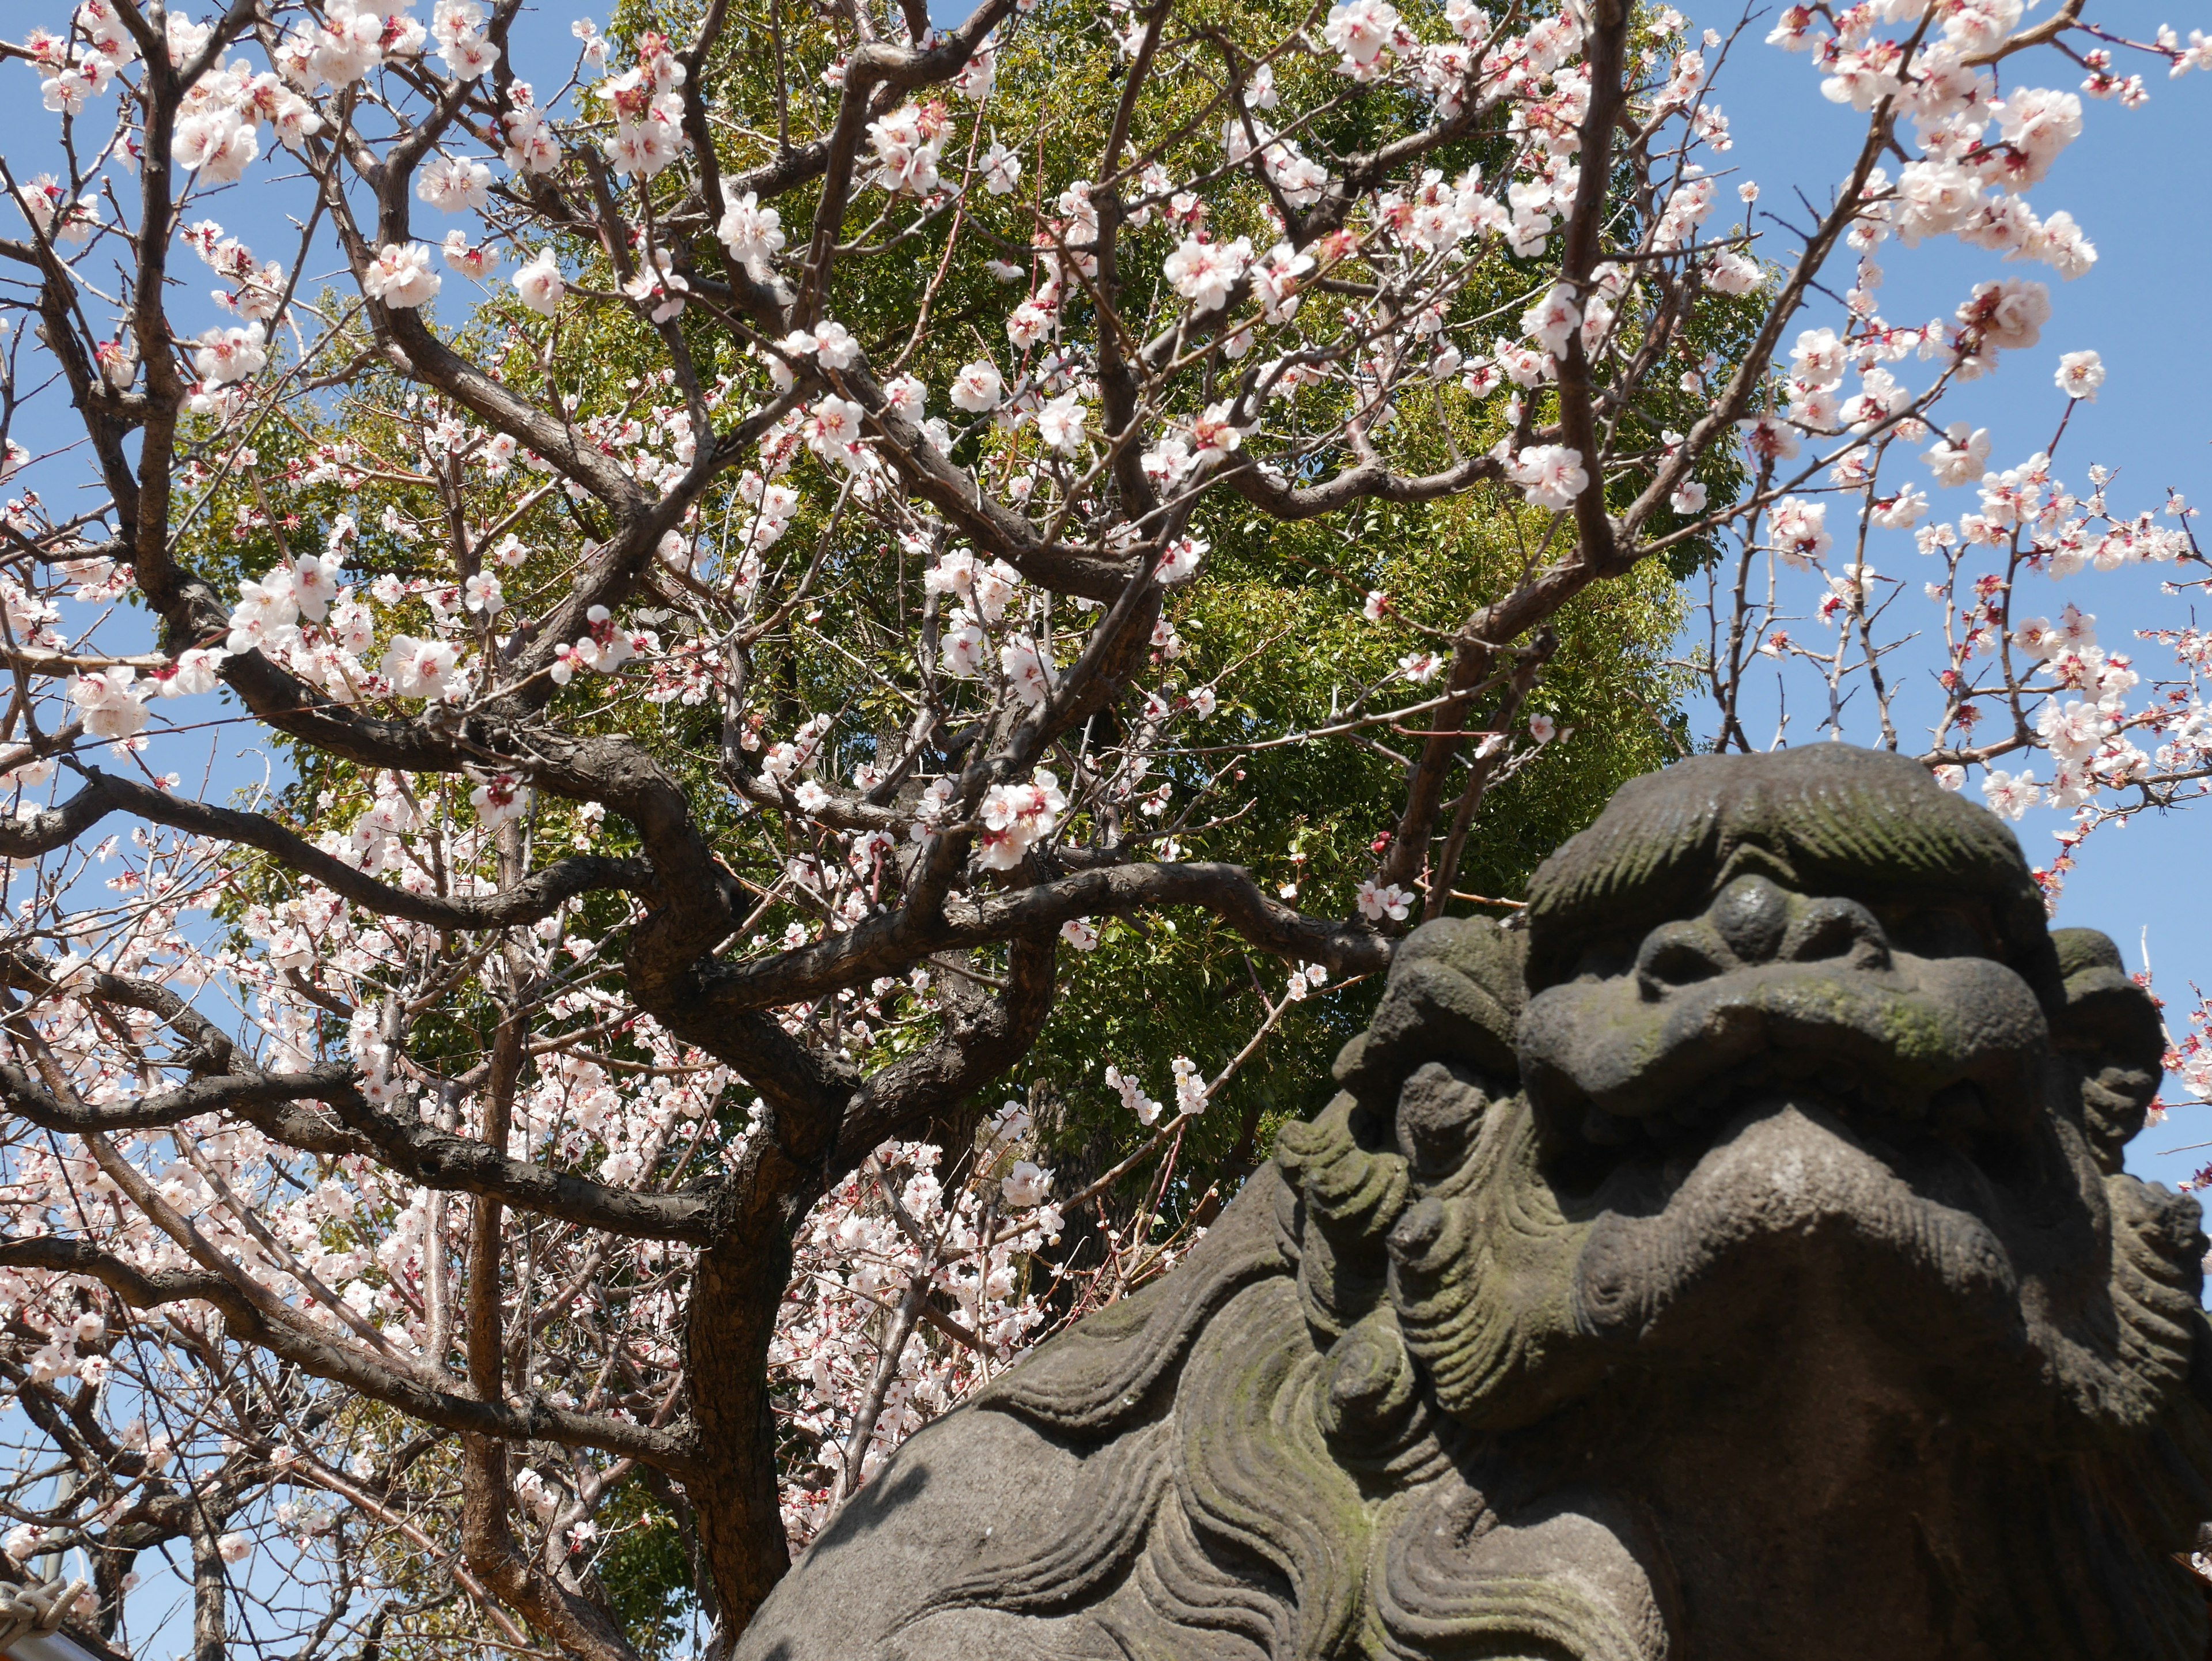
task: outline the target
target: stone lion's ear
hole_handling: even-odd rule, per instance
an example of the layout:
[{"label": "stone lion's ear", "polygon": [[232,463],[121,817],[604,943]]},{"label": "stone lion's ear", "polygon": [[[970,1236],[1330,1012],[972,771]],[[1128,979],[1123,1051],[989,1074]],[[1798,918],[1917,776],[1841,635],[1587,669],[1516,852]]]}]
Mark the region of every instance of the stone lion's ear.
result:
[{"label": "stone lion's ear", "polygon": [[2076,1060],[2081,1069],[2085,1123],[2101,1163],[2108,1171],[2119,1169],[2125,1144],[2140,1130],[2160,1085],[2167,1037],[2155,1002],[2125,971],[2118,949],[2108,937],[2094,929],[2068,928],[2051,932],[2064,990],[2064,1004],[2051,1023],[2057,1048]]},{"label": "stone lion's ear", "polygon": [[1516,1076],[1513,1035],[1525,997],[1526,934],[1503,930],[1489,918],[1441,919],[1415,930],[1397,949],[1386,989],[1368,1031],[1346,1046],[1335,1064],[1337,1082],[1372,1108],[1387,1112],[1406,1076],[1426,1061],[1461,1061],[1502,1080]]}]

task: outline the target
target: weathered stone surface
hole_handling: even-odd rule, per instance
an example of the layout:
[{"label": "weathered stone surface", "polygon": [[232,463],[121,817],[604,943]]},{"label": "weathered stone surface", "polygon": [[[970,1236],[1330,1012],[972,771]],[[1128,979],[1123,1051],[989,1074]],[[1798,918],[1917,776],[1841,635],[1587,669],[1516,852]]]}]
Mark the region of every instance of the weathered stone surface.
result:
[{"label": "weathered stone surface", "polygon": [[1338,1062],[1342,1094],[1280,1138],[1276,1158],[1169,1281],[1068,1333],[908,1445],[803,1558],[737,1646],[742,1661],[1060,1658],[1546,1658],[1550,1661],[1868,1661],[1869,1657],[2197,1661],[2207,1652],[2205,1601],[2179,1562],[2212,1510],[2212,1335],[2201,1311],[2198,1207],[2118,1168],[2159,1082],[2160,1022],[2102,935],[2049,931],[2016,844],[2003,826],[1899,757],[1827,746],[1767,757],[1698,758],[1633,784],[1538,873],[1524,931],[1457,922],[1419,930],[1402,950],[1373,1026]]}]

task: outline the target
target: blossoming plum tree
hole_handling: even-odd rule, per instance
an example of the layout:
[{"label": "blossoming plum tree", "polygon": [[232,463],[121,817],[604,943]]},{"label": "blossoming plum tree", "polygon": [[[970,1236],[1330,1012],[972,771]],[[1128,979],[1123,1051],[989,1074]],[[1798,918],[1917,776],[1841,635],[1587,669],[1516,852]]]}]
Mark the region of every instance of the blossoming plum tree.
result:
[{"label": "blossoming plum tree", "polygon": [[[1811,687],[1832,732],[1904,745],[1897,656],[1932,614],[1944,654],[1926,762],[2014,817],[2044,800],[2098,824],[2203,794],[2212,640],[2178,616],[2130,623],[2176,661],[2151,681],[2075,606],[2015,594],[2094,564],[2193,591],[2209,576],[2182,502],[2133,510],[2057,481],[2057,441],[2103,370],[2087,350],[2057,358],[2051,446],[2012,465],[1939,409],[1952,389],[2040,344],[2044,283],[1998,274],[1925,326],[1879,314],[1880,253],[1941,235],[2066,278],[2096,259],[2086,225],[2030,196],[2096,101],[2148,95],[2122,57],[2175,74],[2212,63],[2203,35],[2133,42],[2010,0],[1790,7],[1766,44],[1815,55],[1818,94],[1865,114],[1863,142],[1816,218],[1723,215],[1721,72],[1796,73],[1755,39],[1607,0],[1402,9],[992,0],[945,27],[921,3],[647,7],[550,43],[511,0],[244,0],[216,16],[88,0],[11,42],[55,117],[60,172],[0,171],[21,224],[0,246],[15,345],[0,382],[6,819],[1,1368],[27,1421],[4,1556],[21,1579],[82,1573],[70,1618],[127,1637],[141,1561],[181,1544],[198,1655],[216,1661],[234,1632],[306,1656],[392,1641],[618,1658],[665,1646],[680,1615],[726,1635],[896,1443],[1060,1319],[1156,1271],[1208,1211],[1177,1159],[1189,1129],[1302,1007],[1388,965],[1395,940],[1540,855],[1483,848],[1485,802],[1554,788],[1571,808],[1664,751],[1679,677],[1622,646],[1672,630],[1674,582],[1706,585],[1703,678],[1717,743],[1750,746],[1766,672]],[[1036,1101],[999,1101],[1053,1017],[1092,951],[1171,932],[1178,917],[1236,941],[1255,1017],[1218,1061],[1093,1047],[1080,1070],[1129,1132],[1080,1183],[1044,1166]],[[170,767],[209,723],[250,724],[285,746],[289,793],[213,806]],[[1373,797],[1374,834],[1309,847],[1282,825],[1348,778]],[[290,247],[251,251],[210,210],[244,183],[290,203]],[[1874,539],[1909,536],[1932,581],[1881,575]],[[1052,1248],[1116,1183],[1088,1260]],[[182,291],[200,265],[221,285],[205,326]],[[1931,491],[1963,491],[1974,508],[1931,522]]]}]

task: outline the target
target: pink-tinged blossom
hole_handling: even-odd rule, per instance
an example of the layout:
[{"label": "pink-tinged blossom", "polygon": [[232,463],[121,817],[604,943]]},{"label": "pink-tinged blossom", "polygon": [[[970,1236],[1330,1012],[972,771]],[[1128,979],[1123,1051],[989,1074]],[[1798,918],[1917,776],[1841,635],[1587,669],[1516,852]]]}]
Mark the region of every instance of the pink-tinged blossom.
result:
[{"label": "pink-tinged blossom", "polygon": [[1163,274],[1177,293],[1191,302],[1195,312],[1202,313],[1224,307],[1229,295],[1251,259],[1251,243],[1243,236],[1226,243],[1209,241],[1195,236],[1186,239],[1168,259]]},{"label": "pink-tinged blossom", "polygon": [[1055,308],[1032,299],[1022,302],[1009,313],[1005,329],[1011,344],[1019,350],[1027,350],[1048,336],[1053,329],[1056,314]]},{"label": "pink-tinged blossom", "polygon": [[1186,535],[1170,543],[1164,552],[1158,571],[1158,581],[1164,586],[1174,587],[1187,583],[1194,578],[1210,547],[1207,540]]},{"label": "pink-tinged blossom", "polygon": [[641,263],[635,275],[623,285],[623,292],[648,314],[648,319],[656,325],[667,323],[683,313],[690,287],[688,280],[673,269],[665,252],[657,252],[653,259]]},{"label": "pink-tinged blossom", "polygon": [[882,189],[898,194],[926,195],[939,186],[939,161],[949,126],[945,105],[935,101],[924,106],[909,103],[868,125],[876,165],[873,182]]},{"label": "pink-tinged blossom", "polygon": [[1929,504],[1929,498],[1911,484],[1905,484],[1889,497],[1878,499],[1870,504],[1868,514],[1869,522],[1876,528],[1887,530],[1910,529],[1924,514]]},{"label": "pink-tinged blossom", "polygon": [[968,61],[951,82],[954,90],[963,97],[979,102],[989,97],[994,87],[995,76],[995,49],[987,45]]},{"label": "pink-tinged blossom", "polygon": [[1015,867],[1034,843],[1051,833],[1058,825],[1068,803],[1051,770],[1039,769],[1027,783],[995,785],[987,791],[979,806],[977,842],[980,862],[986,869],[1007,870]]},{"label": "pink-tinged blossom", "polygon": [[969,362],[960,369],[951,383],[949,396],[956,408],[970,414],[983,414],[998,406],[1003,393],[1004,380],[995,363],[986,358]]},{"label": "pink-tinged blossom", "polygon": [[553,250],[548,246],[515,273],[512,281],[520,301],[531,310],[546,317],[555,314],[566,295],[566,286]]},{"label": "pink-tinged blossom", "polygon": [[1079,952],[1087,952],[1095,950],[1099,942],[1099,934],[1089,917],[1074,917],[1064,922],[1060,931],[1060,936]]},{"label": "pink-tinged blossom", "polygon": [[1395,921],[1404,921],[1408,915],[1412,897],[1396,885],[1378,885],[1372,878],[1363,881],[1356,897],[1357,908],[1361,916],[1370,922],[1378,922],[1386,918]]},{"label": "pink-tinged blossom", "polygon": [[2019,159],[2011,173],[2013,183],[2031,184],[2041,180],[2057,155],[2081,133],[2081,104],[2075,94],[2031,88],[2012,92],[1997,108],[1999,127],[2006,143]]},{"label": "pink-tinged blossom", "polygon": [[[1006,196],[1018,188],[1022,173],[1022,163],[1018,155],[1002,143],[994,141],[980,160],[979,171],[986,189],[994,196]],[[1019,273],[1017,267],[1014,278],[1003,280],[1018,280]]]},{"label": "pink-tinged blossom", "polygon": [[1969,300],[1960,307],[1955,316],[1962,329],[1978,330],[1985,346],[1999,350],[2033,346],[2039,338],[2041,326],[2051,319],[2051,302],[2045,285],[2016,277],[1977,283]]},{"label": "pink-tinged blossom", "polygon": [[1508,476],[1522,488],[1531,505],[1553,511],[1568,510],[1590,483],[1581,452],[1570,447],[1547,445],[1525,447],[1508,467]]},{"label": "pink-tinged blossom", "polygon": [[1583,320],[1571,290],[1564,285],[1555,285],[1542,299],[1523,313],[1521,320],[1524,334],[1541,344],[1553,356],[1565,356],[1567,343]]},{"label": "pink-tinged blossom", "polygon": [[988,642],[984,632],[971,615],[957,611],[941,635],[939,648],[939,665],[944,672],[957,678],[971,679],[980,675]]},{"label": "pink-tinged blossom", "polygon": [[1209,467],[1224,460],[1242,446],[1243,429],[1234,421],[1234,404],[1227,402],[1211,405],[1192,420],[1190,426],[1192,462],[1199,467]]},{"label": "pink-tinged blossom", "polygon": [[465,158],[434,156],[422,167],[416,179],[416,194],[419,199],[442,212],[480,211],[488,206],[491,173],[484,164]]},{"label": "pink-tinged blossom", "polygon": [[1954,488],[1979,480],[1991,451],[1991,440],[1986,429],[1972,429],[1965,423],[1952,424],[1944,436],[1923,455],[1940,486]]},{"label": "pink-tinged blossom", "polygon": [[854,366],[860,356],[860,344],[843,325],[825,318],[812,331],[814,356],[825,369],[840,370]]},{"label": "pink-tinged blossom", "polygon": [[1802,570],[1827,551],[1833,539],[1825,526],[1826,504],[1794,496],[1784,497],[1771,508],[1769,523],[1771,545],[1793,567]]},{"label": "pink-tinged blossom", "polygon": [[1412,43],[1397,10],[1385,0],[1340,0],[1331,9],[1322,31],[1324,40],[1341,54],[1340,70],[1358,79],[1370,79],[1381,70],[1378,60],[1382,52]]},{"label": "pink-tinged blossom", "polygon": [[416,308],[426,303],[438,293],[441,279],[431,270],[431,250],[418,243],[386,245],[367,268],[361,283],[365,294],[392,309]]},{"label": "pink-tinged blossom", "polygon": [[1747,255],[1733,250],[1724,250],[1717,253],[1706,268],[1705,277],[1705,284],[1716,292],[1727,295],[1739,295],[1749,293],[1764,283],[1764,274],[1755,260]]},{"label": "pink-tinged blossom", "polygon": [[500,264],[499,253],[487,244],[471,244],[465,230],[456,228],[447,233],[441,246],[441,255],[449,268],[472,280],[480,281]]},{"label": "pink-tinged blossom", "polygon": [[217,671],[228,654],[222,649],[193,648],[180,653],[173,663],[151,671],[146,682],[162,698],[204,694],[214,691],[220,683]]},{"label": "pink-tinged blossom", "polygon": [[489,830],[520,817],[529,806],[530,793],[514,774],[501,772],[475,785],[469,799],[478,820]]},{"label": "pink-tinged blossom", "polygon": [[2073,399],[2094,401],[2106,378],[2106,370],[2100,355],[2092,350],[2063,354],[2054,378],[2058,389]]},{"label": "pink-tinged blossom", "polygon": [[2040,800],[2041,792],[2031,771],[2024,770],[2016,775],[2002,770],[1991,770],[1982,783],[1985,801],[1990,811],[2007,819],[2017,822]]},{"label": "pink-tinged blossom", "polygon": [[1045,661],[1035,641],[1027,635],[1017,635],[1001,647],[1000,653],[1000,669],[1011,691],[1025,706],[1035,708],[1042,705],[1049,696],[1053,679],[1049,665]]},{"label": "pink-tinged blossom", "polygon": [[1757,463],[1764,465],[1796,458],[1801,448],[1799,435],[1787,423],[1771,414],[1737,423],[1747,451]]},{"label": "pink-tinged blossom", "polygon": [[242,120],[235,111],[225,109],[182,117],[176,124],[173,155],[179,164],[195,172],[199,183],[210,185],[236,182],[259,153],[259,141],[252,125]]},{"label": "pink-tinged blossom", "polygon": [[148,714],[132,667],[118,666],[101,671],[88,672],[70,680],[69,695],[76,705],[87,734],[96,739],[125,740],[139,733],[147,724]]},{"label": "pink-tinged blossom", "polygon": [[[562,154],[557,136],[544,113],[526,104],[501,116],[502,129],[507,140],[501,159],[516,173],[541,175],[556,171],[562,164]],[[516,82],[514,92],[527,94],[528,83]]]},{"label": "pink-tinged blossom", "polygon": [[420,640],[408,635],[398,635],[389,643],[382,662],[383,672],[398,697],[440,699],[448,692],[448,680],[457,666],[458,653],[453,646],[444,642]]}]

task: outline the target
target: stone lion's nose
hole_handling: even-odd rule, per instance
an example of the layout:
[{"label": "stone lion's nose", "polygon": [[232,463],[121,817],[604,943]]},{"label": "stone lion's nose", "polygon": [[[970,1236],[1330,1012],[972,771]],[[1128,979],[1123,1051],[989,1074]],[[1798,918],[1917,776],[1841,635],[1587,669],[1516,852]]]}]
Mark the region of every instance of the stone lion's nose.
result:
[{"label": "stone lion's nose", "polygon": [[1802,897],[1761,875],[1746,875],[1729,884],[1701,917],[1662,924],[1647,935],[1637,957],[1636,973],[1646,997],[1661,997],[1674,989],[1726,974],[1776,964],[1837,961],[1852,969],[1886,969],[1892,964],[1889,943],[1880,922],[1867,907],[1848,897]]},{"label": "stone lion's nose", "polygon": [[1781,950],[1791,921],[1790,895],[1772,881],[1759,875],[1746,875],[1730,882],[1713,903],[1708,914],[1716,930],[1741,964],[1752,966],[1771,961]]}]

